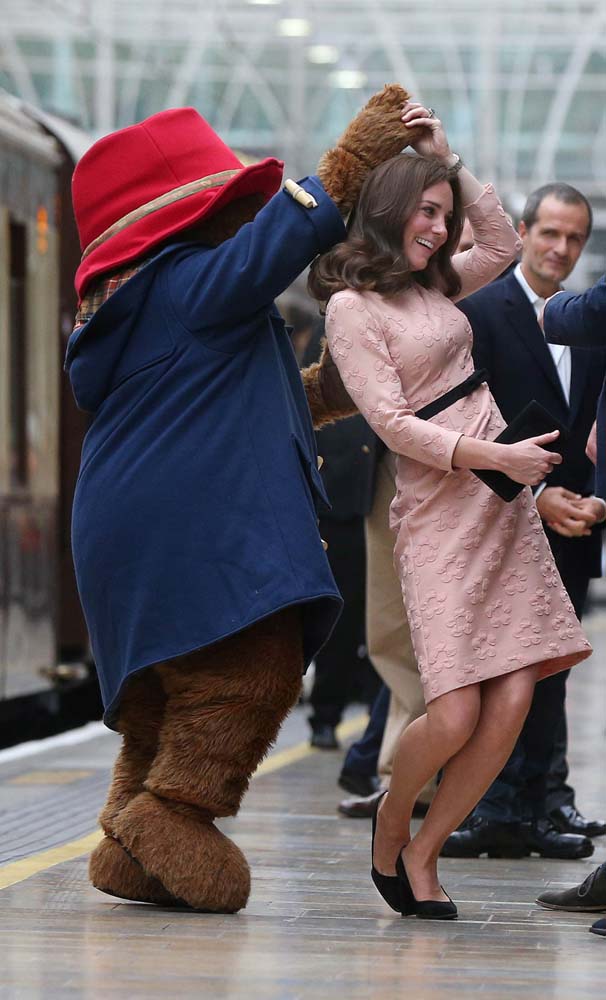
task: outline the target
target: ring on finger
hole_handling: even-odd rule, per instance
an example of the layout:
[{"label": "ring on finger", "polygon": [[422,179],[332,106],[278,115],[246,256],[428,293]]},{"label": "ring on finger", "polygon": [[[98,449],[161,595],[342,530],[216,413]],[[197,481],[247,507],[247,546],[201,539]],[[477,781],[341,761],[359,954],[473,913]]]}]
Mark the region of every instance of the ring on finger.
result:
[{"label": "ring on finger", "polygon": [[427,110],[427,117],[430,118],[437,118],[436,113],[434,109],[430,107]]}]

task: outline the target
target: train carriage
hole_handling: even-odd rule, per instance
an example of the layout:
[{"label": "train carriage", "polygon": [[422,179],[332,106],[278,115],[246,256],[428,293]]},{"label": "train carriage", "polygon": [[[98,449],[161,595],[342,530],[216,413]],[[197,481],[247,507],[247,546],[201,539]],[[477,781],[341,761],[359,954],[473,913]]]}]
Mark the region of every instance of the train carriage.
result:
[{"label": "train carriage", "polygon": [[10,743],[13,730],[21,739],[46,732],[50,718],[61,711],[61,698],[76,686],[90,683],[88,641],[75,586],[69,541],[71,501],[86,418],[76,410],[61,366],[65,343],[71,329],[75,307],[72,279],[79,257],[77,234],[71,211],[70,181],[74,163],[91,141],[86,134],[58,118],[40,113],[7,94],[0,99],[0,743]]}]

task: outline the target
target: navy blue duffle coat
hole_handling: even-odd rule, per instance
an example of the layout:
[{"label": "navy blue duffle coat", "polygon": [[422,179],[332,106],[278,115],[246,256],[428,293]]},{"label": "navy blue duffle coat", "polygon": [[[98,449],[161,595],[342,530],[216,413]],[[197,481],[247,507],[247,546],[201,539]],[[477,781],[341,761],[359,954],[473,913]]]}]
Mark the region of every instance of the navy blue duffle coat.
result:
[{"label": "navy blue duffle coat", "polygon": [[342,218],[316,177],[300,182],[317,199],[317,208],[305,208],[282,190],[236,236],[215,249],[185,242],[164,249],[108,299],[86,325],[73,332],[65,360],[78,406],[95,414],[84,444],[73,509],[72,543],[78,585],[101,683],[107,726],[115,728],[121,689],[128,676],[145,667],[212,644],[289,605],[302,604],[305,664],[328,638],[342,605],[317,529],[317,506],[327,500],[318,470],[314,433],[301,379],[286,327],[273,303],[315,256],[346,237]]}]

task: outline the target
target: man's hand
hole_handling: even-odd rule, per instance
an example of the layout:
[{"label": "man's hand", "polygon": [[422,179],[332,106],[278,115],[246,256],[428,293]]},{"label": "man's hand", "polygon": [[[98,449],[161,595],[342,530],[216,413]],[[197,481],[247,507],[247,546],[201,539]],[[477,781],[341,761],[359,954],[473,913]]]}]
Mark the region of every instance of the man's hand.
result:
[{"label": "man's hand", "polygon": [[595,466],[597,462],[597,424],[595,420],[591,430],[587,442],[585,452],[587,456],[593,464]]},{"label": "man's hand", "polygon": [[580,500],[578,506],[584,517],[589,528],[590,527],[604,520],[606,512],[604,501],[593,497],[587,497]]},{"label": "man's hand", "polygon": [[590,499],[584,499],[580,496],[562,487],[546,487],[537,499],[537,508],[542,519],[552,530],[565,537],[582,537],[590,534],[590,526],[603,515],[599,513],[595,518],[588,505],[597,502]]}]

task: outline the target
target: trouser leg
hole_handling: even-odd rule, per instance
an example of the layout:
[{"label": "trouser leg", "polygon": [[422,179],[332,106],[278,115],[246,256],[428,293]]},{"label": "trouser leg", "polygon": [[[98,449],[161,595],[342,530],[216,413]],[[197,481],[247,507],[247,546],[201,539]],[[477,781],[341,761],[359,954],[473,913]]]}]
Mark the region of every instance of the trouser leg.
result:
[{"label": "trouser leg", "polygon": [[175,897],[200,910],[235,911],[245,905],[251,885],[247,862],[238,848],[213,825],[214,817],[236,814],[253,772],[269,749],[287,712],[296,702],[301,688],[302,654],[300,610],[293,607],[215,645],[156,667],[167,699],[156,755],[147,775],[145,789],[115,818],[115,836],[129,853]]},{"label": "trouser leg", "polygon": [[[425,703],[402,596],[401,586],[393,562],[394,537],[389,528],[389,507],[395,494],[395,487],[390,456],[387,452],[378,466],[374,502],[365,524],[367,548],[367,643],[370,658],[377,672],[391,692],[390,706],[378,764],[379,776],[384,784],[389,785],[395,751],[401,734],[408,724],[425,713]],[[420,794],[420,800],[429,803],[435,790],[435,779],[431,779]]]},{"label": "trouser leg", "polygon": [[344,601],[343,611],[328,641],[315,657],[315,676],[310,698],[312,714],[309,720],[312,729],[321,725],[337,726],[357,684],[364,683],[365,660],[359,653],[365,646],[365,550],[363,518],[359,516],[343,520],[326,517],[320,519],[320,531],[328,546],[327,554],[333,574]]},{"label": "trouser leg", "polygon": [[383,683],[373,704],[368,723],[362,737],[351,745],[344,759],[343,770],[370,777],[375,776],[377,772],[378,758],[384,732],[390,698],[389,690]]},{"label": "trouser leg", "polygon": [[546,790],[546,808],[548,814],[563,806],[575,806],[575,791],[568,783],[569,770],[567,761],[568,731],[565,706],[557,730],[554,743],[554,748],[547,777]]},{"label": "trouser leg", "polygon": [[[572,786],[568,783],[569,771],[567,758],[568,746],[568,731],[566,714],[565,691],[564,693],[561,714],[557,727],[551,759],[549,765],[546,781],[546,809],[548,813],[563,806],[575,806],[575,792]],[[563,565],[561,571],[563,580],[577,616],[581,621],[585,609],[589,584],[589,579],[586,575],[574,574]]]},{"label": "trouser leg", "polygon": [[523,804],[525,818],[540,819],[547,815],[547,781],[554,754],[558,730],[565,713],[565,704],[566,682],[569,671],[562,671],[543,680],[537,684],[531,707],[520,737],[523,746],[524,756],[522,771],[524,787]]}]

